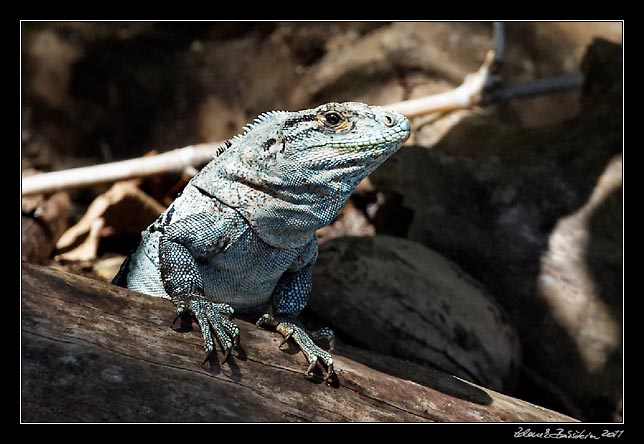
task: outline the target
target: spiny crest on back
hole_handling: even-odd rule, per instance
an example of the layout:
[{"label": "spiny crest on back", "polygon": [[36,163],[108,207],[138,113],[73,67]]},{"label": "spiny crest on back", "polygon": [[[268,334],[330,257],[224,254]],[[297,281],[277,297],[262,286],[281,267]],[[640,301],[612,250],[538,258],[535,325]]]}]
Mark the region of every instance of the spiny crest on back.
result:
[{"label": "spiny crest on back", "polygon": [[255,118],[253,122],[247,124],[242,128],[242,132],[234,136],[230,139],[226,141],[223,145],[218,148],[214,156],[215,158],[220,156],[222,154],[236,142],[245,136],[256,127],[261,124],[269,121],[281,115],[290,114],[286,111],[273,110],[262,113]]},{"label": "spiny crest on back", "polygon": [[231,140],[227,140],[223,145],[217,148],[217,150],[214,155],[215,158],[218,157],[227,149],[232,145],[232,141]]}]

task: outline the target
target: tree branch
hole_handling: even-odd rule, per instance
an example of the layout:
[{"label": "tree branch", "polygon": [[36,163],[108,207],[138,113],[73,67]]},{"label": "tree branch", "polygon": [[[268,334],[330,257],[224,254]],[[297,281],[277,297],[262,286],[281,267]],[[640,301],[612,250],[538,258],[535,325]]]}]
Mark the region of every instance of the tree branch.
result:
[{"label": "tree branch", "polygon": [[483,94],[487,86],[491,80],[491,69],[493,65],[495,57],[495,52],[491,49],[487,54],[484,62],[480,69],[474,73],[469,74],[461,85],[456,88],[446,92],[432,95],[416,99],[408,100],[385,106],[388,109],[394,110],[399,112],[410,118],[430,113],[451,111],[470,108],[480,103]]},{"label": "tree branch", "polygon": [[498,65],[502,62],[505,56],[505,24],[502,22],[493,22],[493,35],[495,52],[495,56],[494,63]]},{"label": "tree branch", "polygon": [[218,149],[224,142],[220,141],[188,146],[172,150],[158,155],[132,159],[128,160],[34,175],[22,178],[22,196],[43,193],[49,193],[61,190],[79,188],[140,177],[154,176],[160,174],[188,172],[194,173],[194,168],[203,165],[212,159]]},{"label": "tree branch", "polygon": [[516,98],[560,92],[567,90],[581,88],[585,77],[580,73],[572,73],[564,75],[549,77],[512,84],[490,91],[483,99],[482,104],[486,105],[492,103],[505,101]]},{"label": "tree branch", "polygon": [[[493,30],[495,49],[488,52],[482,66],[475,72],[468,75],[460,86],[449,91],[420,98],[398,102],[384,107],[400,112],[410,118],[432,113],[441,113],[484,105],[519,97],[557,92],[580,87],[583,82],[583,76],[579,73],[530,81],[502,87],[498,71],[505,53],[505,40],[504,23],[495,21]],[[30,176],[22,179],[22,196],[43,193],[50,193],[61,190],[85,187],[139,177],[143,177],[161,174],[186,172],[191,175],[195,175],[196,169],[211,160],[217,149],[225,142],[219,141],[180,148],[159,155],[135,159]]]}]

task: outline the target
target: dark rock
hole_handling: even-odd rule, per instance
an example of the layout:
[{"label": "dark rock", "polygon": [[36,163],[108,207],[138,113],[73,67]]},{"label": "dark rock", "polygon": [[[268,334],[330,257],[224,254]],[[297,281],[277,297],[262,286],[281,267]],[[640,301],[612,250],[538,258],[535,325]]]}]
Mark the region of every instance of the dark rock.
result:
[{"label": "dark rock", "polygon": [[[485,285],[507,312],[519,331],[524,353],[524,373],[520,388],[527,398],[568,412],[582,419],[609,420],[621,393],[622,234],[621,159],[619,155],[622,147],[621,46],[597,40],[589,49],[584,64],[586,79],[581,110],[576,118],[562,124],[537,130],[511,126],[483,117],[457,125],[431,150],[420,147],[409,147],[400,151],[370,177],[376,188],[404,196],[399,206],[414,214],[407,230],[407,236],[443,254]],[[388,232],[388,226],[397,226],[396,209],[385,205],[388,213],[375,218],[377,232]]]},{"label": "dark rock", "polygon": [[510,322],[493,298],[475,281],[449,260],[415,242],[389,236],[349,237],[329,240],[321,246],[314,274],[314,287],[309,307],[333,325],[340,335],[368,349],[399,357],[439,369],[467,380],[498,390],[507,390],[515,383],[520,358],[520,350],[517,336]]}]

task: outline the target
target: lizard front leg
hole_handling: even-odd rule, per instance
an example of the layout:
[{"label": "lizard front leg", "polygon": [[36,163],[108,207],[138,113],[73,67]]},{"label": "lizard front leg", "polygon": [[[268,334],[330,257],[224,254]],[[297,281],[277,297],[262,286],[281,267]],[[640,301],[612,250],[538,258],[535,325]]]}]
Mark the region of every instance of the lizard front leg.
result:
[{"label": "lizard front leg", "polygon": [[202,277],[197,265],[197,259],[203,259],[217,253],[224,245],[226,241],[225,230],[220,229],[221,221],[206,213],[199,213],[160,228],[163,232],[159,244],[160,270],[164,289],[177,308],[177,319],[192,313],[200,327],[203,336],[206,353],[204,363],[208,360],[215,349],[211,328],[220,344],[224,355],[222,363],[227,360],[232,349],[238,345],[240,334],[238,327],[229,318],[235,312],[230,305],[209,300],[205,296]]},{"label": "lizard front leg", "polygon": [[332,383],[336,377],[333,367],[333,359],[330,353],[315,344],[314,340],[321,339],[326,339],[332,349],[333,343],[333,331],[327,327],[314,332],[308,332],[296,322],[296,318],[306,305],[311,287],[312,263],[295,272],[285,272],[279,280],[273,293],[269,309],[257,322],[258,327],[273,328],[281,334],[284,338],[280,346],[291,339],[297,344],[304,354],[309,364],[306,374],[311,374],[316,365],[324,366],[327,372],[326,381]]}]

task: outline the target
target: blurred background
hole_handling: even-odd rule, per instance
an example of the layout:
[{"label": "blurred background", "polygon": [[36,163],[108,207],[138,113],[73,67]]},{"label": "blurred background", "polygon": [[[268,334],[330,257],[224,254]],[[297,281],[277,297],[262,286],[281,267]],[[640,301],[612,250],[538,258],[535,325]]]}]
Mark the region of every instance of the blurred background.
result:
[{"label": "blurred background", "polygon": [[[621,421],[622,379],[623,248],[622,151],[622,24],[618,22],[509,22],[505,26],[506,50],[501,70],[504,82],[513,83],[577,72],[584,73],[584,85],[563,92],[518,98],[466,110],[412,118],[413,135],[404,148],[360,185],[337,220],[319,232],[320,253],[312,298],[304,317],[331,325],[342,341],[431,367],[588,421]],[[451,90],[480,67],[488,50],[494,47],[491,22],[188,22],[22,22],[22,167],[25,172],[58,170],[131,158],[197,143],[228,139],[260,113],[272,109],[299,110],[331,101],[353,100],[382,105]],[[103,257],[118,264],[136,240],[110,221],[102,228],[95,258],[65,261],[54,248],[33,260],[108,279],[109,272],[97,270]],[[165,177],[142,180],[137,186],[164,208],[185,184],[185,177]],[[93,200],[109,186],[72,191],[64,226],[79,222]],[[131,234],[141,230],[157,216],[153,214],[130,227]]]}]

